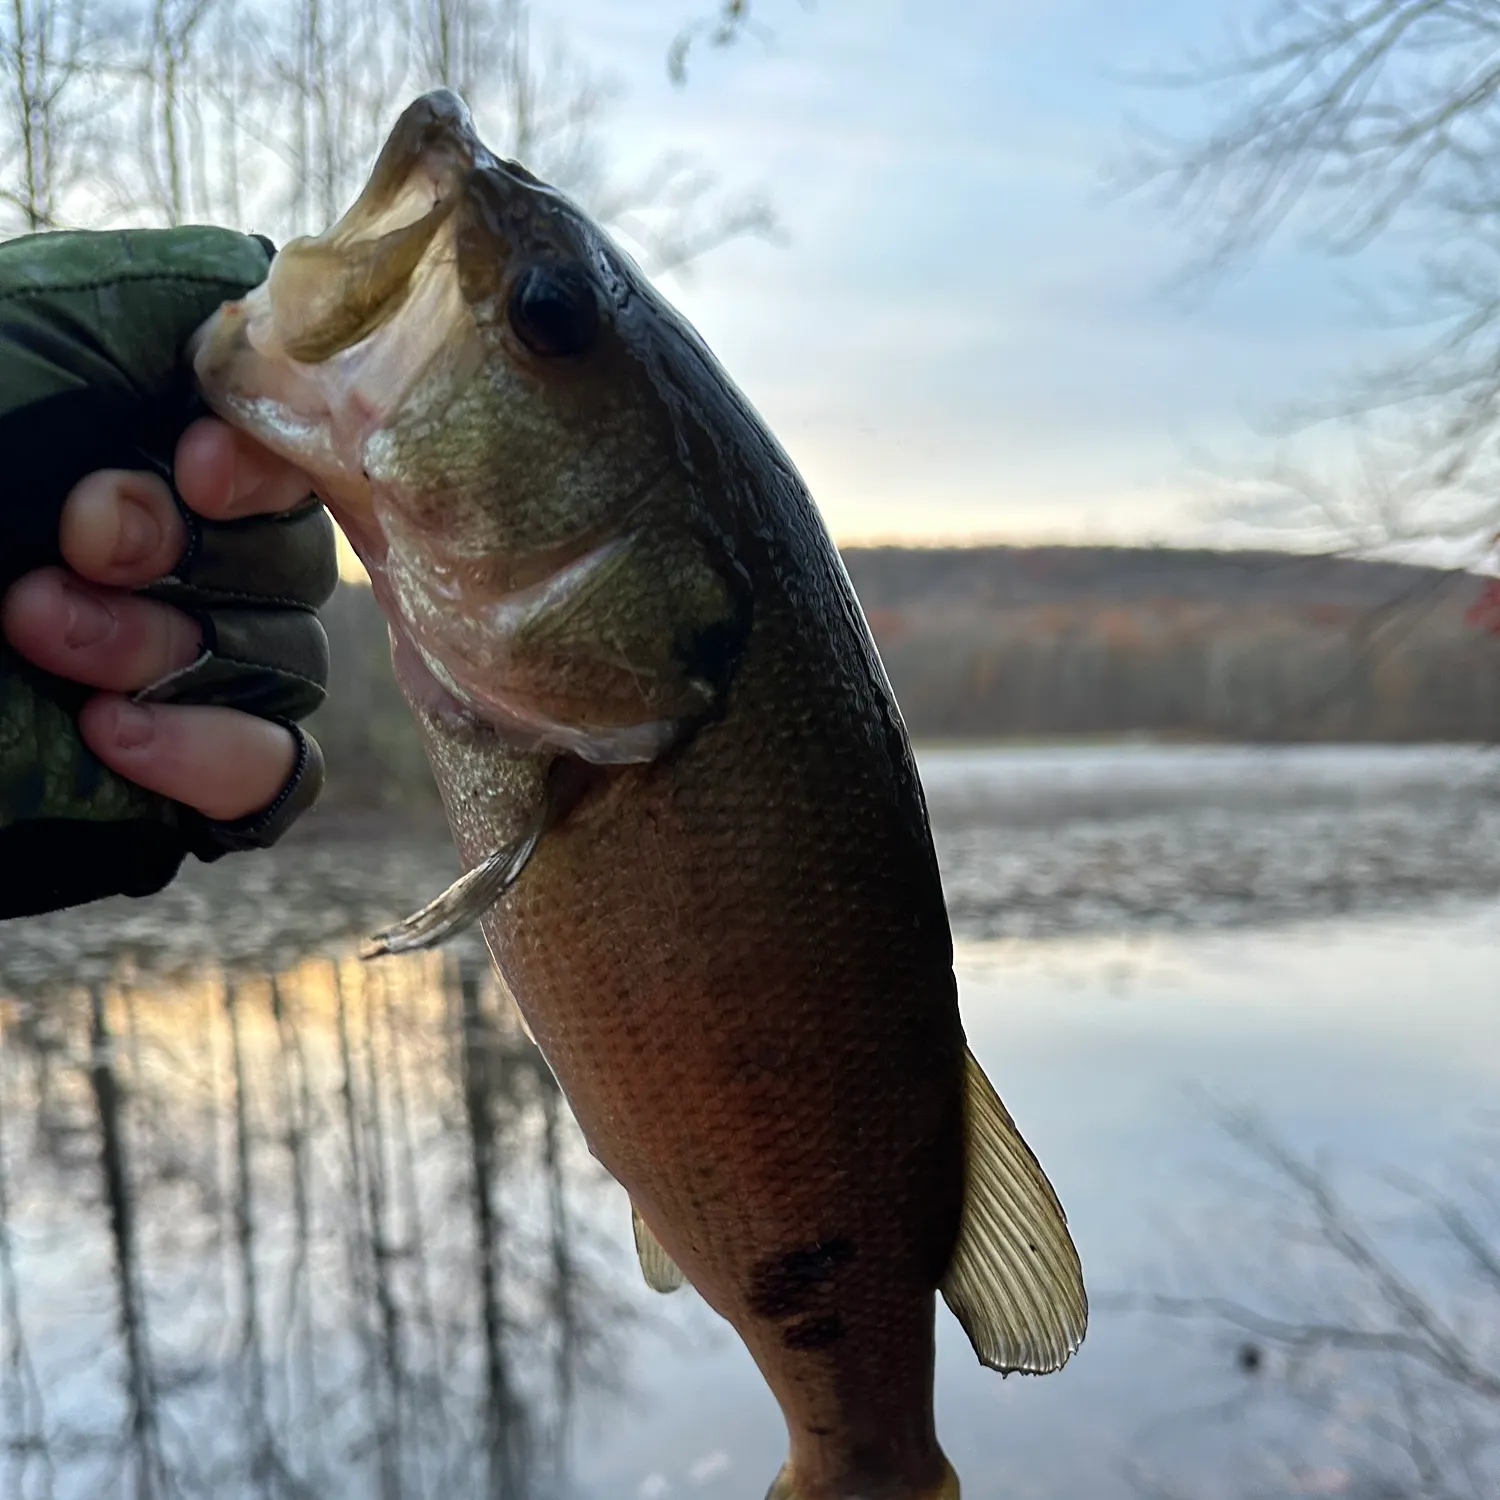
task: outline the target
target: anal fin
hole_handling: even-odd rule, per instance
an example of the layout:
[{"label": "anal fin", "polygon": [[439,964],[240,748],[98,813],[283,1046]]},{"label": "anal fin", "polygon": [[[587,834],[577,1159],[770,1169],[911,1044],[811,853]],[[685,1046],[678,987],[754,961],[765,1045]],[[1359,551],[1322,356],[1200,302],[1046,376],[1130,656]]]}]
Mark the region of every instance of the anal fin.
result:
[{"label": "anal fin", "polygon": [[1087,1326],[1087,1301],[1079,1258],[1056,1194],[973,1055],[966,1051],[965,1072],[966,1154],[966,1193],[958,1243],[941,1288],[945,1301],[961,1322],[982,1364],[1004,1372],[1047,1373],[1059,1369],[1081,1344]]},{"label": "anal fin", "polygon": [[645,1281],[652,1290],[662,1293],[669,1293],[680,1288],[686,1282],[683,1273],[667,1253],[632,1203],[632,1226],[637,1254]]}]

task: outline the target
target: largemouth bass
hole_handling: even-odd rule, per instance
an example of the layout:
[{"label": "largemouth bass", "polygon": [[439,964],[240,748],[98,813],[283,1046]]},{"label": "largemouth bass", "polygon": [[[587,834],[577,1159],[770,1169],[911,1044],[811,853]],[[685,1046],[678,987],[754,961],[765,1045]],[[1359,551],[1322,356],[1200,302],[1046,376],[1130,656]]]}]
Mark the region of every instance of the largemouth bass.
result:
[{"label": "largemouth bass", "polygon": [[467,874],[451,890],[375,943],[376,952],[430,943],[479,917],[494,959],[597,1157],[629,1192],[643,1272],[662,1291],[688,1280],[736,1328],[785,1413],[791,1452],[770,1493],[781,1500],[954,1500],[959,1487],[933,1429],[934,1294],[940,1289],[985,1364],[1002,1371],[1055,1371],[1083,1339],[1087,1299],[1059,1200],[966,1045],[957,1007],[951,939],[922,793],[901,717],[841,562],[793,465],[703,344],[600,228],[563,196],[482,146],[461,100],[438,91],[403,114],[354,207],[325,234],[286,245],[261,288],[222,309],[200,335],[194,364],[213,409],[308,470],[365,564],[391,630],[395,669],[420,727]]}]

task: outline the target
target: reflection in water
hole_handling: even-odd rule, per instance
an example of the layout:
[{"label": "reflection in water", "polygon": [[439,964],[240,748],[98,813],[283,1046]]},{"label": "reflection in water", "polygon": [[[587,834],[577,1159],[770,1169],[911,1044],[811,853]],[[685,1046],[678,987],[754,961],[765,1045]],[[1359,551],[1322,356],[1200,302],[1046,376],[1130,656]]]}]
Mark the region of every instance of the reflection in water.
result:
[{"label": "reflection in water", "polygon": [[202,965],[153,974],[129,959],[79,985],[31,985],[3,1000],[0,1096],[0,1296],[5,1500],[213,1495],[288,1500],[346,1495],[527,1500],[559,1493],[574,1405],[616,1365],[631,1313],[613,1278],[630,1270],[593,1241],[582,1201],[602,1182],[562,1104],[554,1081],[487,966],[472,951],[461,957],[421,956],[365,967],[343,956],[309,956],[273,972]]},{"label": "reflection in water", "polygon": [[[354,962],[353,943],[447,886],[456,864],[443,831],[324,827],[261,856],[190,867],[158,898],[110,901],[0,928],[0,1500],[224,1496],[231,1500],[683,1500],[759,1496],[784,1454],[784,1425],[747,1351],[699,1300],[647,1292],[633,1264],[625,1198],[598,1170],[470,933],[446,956]],[[1470,751],[1116,748],[924,754],[923,765],[956,929],[965,1029],[1061,1188],[1099,1302],[1087,1345],[1059,1377],[1003,1382],[979,1367],[952,1319],[938,1316],[938,1417],[968,1500],[1069,1496],[1138,1500],[1127,1474],[1147,1461],[1200,1500],[1243,1500],[1250,1474],[1238,1455],[1273,1440],[1298,1459],[1327,1449],[1267,1402],[1234,1434],[1200,1415],[1245,1387],[1233,1350],[1110,1307],[1107,1293],[1150,1287],[1189,1296],[1214,1286],[1246,1301],[1267,1273],[1277,1222],[1236,1191],[1244,1173],[1182,1087],[1257,1109],[1296,1148],[1421,1177],[1500,1093],[1500,1015],[1494,1006],[1500,823],[1492,760]],[[586,1422],[590,1395],[629,1385],[628,1421]],[[1167,1276],[1183,1238],[1200,1247],[1211,1277]]]}]

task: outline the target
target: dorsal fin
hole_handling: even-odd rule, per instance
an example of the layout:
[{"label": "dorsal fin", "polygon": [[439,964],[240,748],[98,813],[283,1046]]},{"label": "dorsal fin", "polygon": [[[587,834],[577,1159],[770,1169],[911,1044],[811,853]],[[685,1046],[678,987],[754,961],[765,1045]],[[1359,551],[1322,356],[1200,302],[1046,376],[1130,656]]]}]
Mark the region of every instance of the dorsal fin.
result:
[{"label": "dorsal fin", "polygon": [[972,1054],[966,1051],[966,1193],[958,1243],[941,1288],[944,1298],[965,1329],[982,1364],[1004,1372],[1048,1373],[1061,1367],[1082,1342],[1087,1325],[1087,1301],[1079,1259],[1067,1227],[1065,1214],[1048,1180]]}]

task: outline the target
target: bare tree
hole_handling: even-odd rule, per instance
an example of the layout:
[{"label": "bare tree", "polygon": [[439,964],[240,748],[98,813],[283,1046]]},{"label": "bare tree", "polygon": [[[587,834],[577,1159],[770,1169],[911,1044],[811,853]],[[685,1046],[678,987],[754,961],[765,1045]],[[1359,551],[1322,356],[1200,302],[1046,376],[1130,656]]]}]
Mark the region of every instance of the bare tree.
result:
[{"label": "bare tree", "polygon": [[300,81],[313,117],[311,156],[298,164],[301,176],[311,175],[315,190],[308,200],[314,215],[310,228],[323,229],[346,208],[361,185],[403,101],[403,91],[414,91],[410,73],[409,18],[403,4],[388,5],[385,0],[296,0],[309,34],[308,66]]},{"label": "bare tree", "polygon": [[4,59],[4,112],[0,145],[0,199],[17,210],[27,231],[57,226],[61,200],[83,173],[88,102],[85,97],[90,77],[97,79],[103,52],[97,23],[99,7],[88,0],[12,0],[0,14],[0,43]]},{"label": "bare tree", "polygon": [[265,178],[285,185],[278,199],[260,202],[258,226],[278,236],[323,229],[350,203],[402,104],[422,89],[444,84],[467,98],[487,140],[499,153],[522,161],[628,239],[653,274],[682,268],[730,238],[746,234],[775,235],[774,215],[763,195],[724,192],[716,176],[685,153],[665,156],[634,178],[623,178],[612,166],[602,140],[619,88],[586,65],[561,39],[538,45],[531,7],[525,0],[411,0],[394,6],[382,0],[290,0],[267,21],[249,85],[224,93],[220,121],[237,99],[241,113],[235,169],[221,175],[245,177],[248,162],[260,161]]},{"label": "bare tree", "polygon": [[140,1500],[152,1500],[172,1492],[173,1486],[161,1438],[159,1417],[160,1383],[147,1316],[148,1303],[142,1276],[137,1206],[126,1133],[127,1099],[115,1067],[113,1037],[103,985],[90,985],[91,1051],[89,1076],[96,1107],[99,1131],[99,1167],[103,1198],[108,1206],[116,1285],[118,1330],[125,1355],[123,1375],[128,1411],[128,1439],[132,1493]]},{"label": "bare tree", "polygon": [[510,56],[519,35],[524,39],[525,23],[524,7],[515,0],[422,0],[414,17],[423,71],[432,81],[453,89],[465,98],[476,98],[493,58],[501,57],[500,66],[509,72]]},{"label": "bare tree", "polygon": [[745,234],[775,235],[774,217],[763,195],[725,192],[716,175],[687,153],[670,153],[630,178],[615,169],[602,142],[619,90],[556,39],[538,45],[528,0],[284,0],[258,7],[235,0],[151,0],[134,16],[113,9],[121,0],[14,0],[0,23],[5,104],[0,113],[0,202],[9,202],[26,230],[153,218],[169,224],[200,216],[285,237],[324,229],[350,204],[402,105],[420,90],[444,83],[468,98],[490,143],[567,192],[631,243],[651,273],[680,270],[726,240]]},{"label": "bare tree", "polygon": [[424,86],[440,82],[459,89],[473,104],[489,143],[501,154],[519,161],[578,201],[604,223],[631,242],[651,274],[679,271],[726,241],[747,234],[773,238],[777,227],[771,206],[763,194],[724,194],[717,175],[687,152],[668,152],[635,177],[621,177],[603,149],[604,123],[620,92],[560,42],[537,46],[527,0],[427,0]]},{"label": "bare tree", "polygon": [[[1294,1493],[1296,1473],[1323,1465],[1340,1476],[1338,1493],[1388,1500],[1482,1500],[1500,1487],[1500,1202],[1492,1144],[1481,1146],[1453,1188],[1388,1173],[1384,1208],[1354,1207],[1326,1170],[1282,1144],[1253,1114],[1230,1114],[1222,1122],[1259,1172],[1237,1188],[1237,1197],[1266,1203],[1251,1252],[1264,1280],[1247,1294],[1132,1297],[1114,1301],[1210,1328],[1249,1384],[1230,1405],[1238,1417],[1252,1401],[1276,1406],[1283,1452],[1257,1427],[1254,1440],[1273,1493]],[[1179,1492],[1157,1478],[1143,1488],[1163,1497]]]},{"label": "bare tree", "polygon": [[1258,485],[1260,495],[1360,542],[1431,537],[1471,541],[1480,552],[1500,526],[1500,247],[1500,5],[1496,0],[1263,0],[1254,22],[1216,57],[1148,81],[1202,96],[1210,124],[1184,138],[1156,137],[1129,168],[1133,182],[1152,181],[1199,236],[1198,272],[1218,272],[1243,263],[1279,236],[1293,236],[1334,256],[1352,257],[1379,241],[1406,266],[1404,285],[1381,316],[1428,328],[1428,335],[1413,353],[1354,381],[1339,397],[1302,414],[1309,420],[1343,424],[1343,458],[1311,476],[1302,464],[1278,467]]},{"label": "bare tree", "polygon": [[152,183],[155,201],[163,208],[169,223],[180,223],[191,214],[192,202],[188,140],[194,125],[192,99],[201,81],[195,69],[199,41],[216,0],[151,0],[149,43],[142,59],[144,104],[143,155]]},{"label": "bare tree", "polygon": [[636,177],[621,177],[604,148],[605,125],[620,91],[558,39],[539,45],[528,0],[418,0],[398,12],[379,0],[294,0],[295,46],[288,50],[286,35],[272,47],[273,69],[301,101],[290,140],[283,135],[278,148],[298,185],[287,228],[299,233],[323,227],[349,204],[404,98],[439,84],[454,88],[471,103],[487,141],[502,155],[520,160],[630,241],[652,274],[681,269],[728,240],[748,233],[773,238],[776,226],[769,202],[759,193],[726,193],[715,175],[686,153],[668,153]]},{"label": "bare tree", "polygon": [[[710,16],[697,18],[683,26],[674,38],[667,55],[668,76],[680,87],[687,81],[687,63],[690,52],[698,45],[722,48],[732,45],[748,34],[769,42],[772,32],[752,16],[752,0],[720,0],[716,12]],[[800,0],[805,7],[811,4],[811,0]]]},{"label": "bare tree", "polygon": [[[7,1500],[23,1500],[28,1491],[28,1470],[36,1459],[42,1472],[40,1492],[50,1497],[56,1480],[46,1442],[46,1407],[29,1346],[22,1310],[21,1286],[17,1273],[13,1243],[10,1174],[7,1158],[8,1141],[0,1133],[0,1328],[3,1332],[3,1371],[0,1375],[0,1407],[4,1412],[8,1465]],[[0,1107],[0,1132],[5,1128],[4,1110]]]},{"label": "bare tree", "polygon": [[472,1162],[471,1208],[484,1357],[485,1494],[493,1500],[524,1493],[531,1457],[532,1421],[517,1386],[511,1323],[506,1314],[504,1242],[511,1230],[500,1202],[504,1144],[501,1115],[507,1089],[514,1086],[513,1073],[491,1012],[483,1006],[483,969],[460,960],[458,971],[462,1003],[462,1094]]}]

